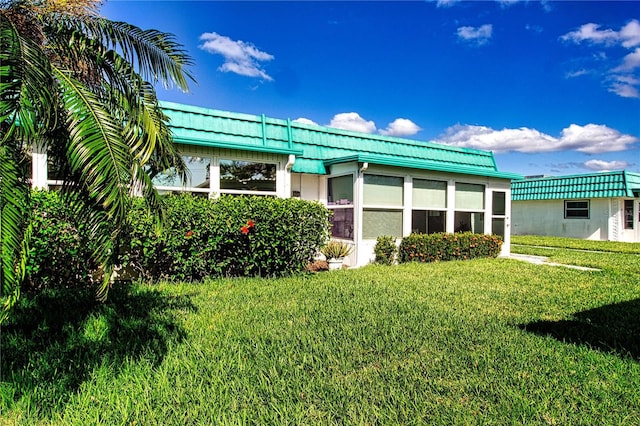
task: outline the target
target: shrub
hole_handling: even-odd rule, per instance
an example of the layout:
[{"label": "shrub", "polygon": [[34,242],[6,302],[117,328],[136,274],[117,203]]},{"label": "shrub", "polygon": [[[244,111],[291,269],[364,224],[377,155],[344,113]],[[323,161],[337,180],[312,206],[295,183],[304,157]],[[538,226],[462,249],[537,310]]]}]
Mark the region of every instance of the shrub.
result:
[{"label": "shrub", "polygon": [[145,211],[141,201],[135,201],[128,241],[125,245],[122,258],[123,264],[149,279],[198,280],[211,276],[283,276],[303,271],[328,237],[329,223],[329,212],[322,204],[292,198],[288,199],[251,196],[224,196],[214,200],[182,194],[166,198],[167,213],[163,230],[159,233],[154,232],[151,219]]},{"label": "shrub", "polygon": [[402,240],[399,249],[399,263],[414,261],[423,262],[430,262],[448,260],[463,260],[484,257],[496,257],[500,252],[502,241],[500,237],[495,235],[477,234],[467,232],[461,233],[412,234]]},{"label": "shrub", "polygon": [[34,191],[31,196],[32,223],[32,231],[26,267],[26,277],[22,290],[27,291],[45,287],[50,288],[61,288],[92,285],[98,265],[92,261],[92,255],[96,247],[90,236],[88,225],[81,220],[81,216],[72,203],[65,202],[57,192],[49,191]]},{"label": "shrub", "polygon": [[[153,280],[199,280],[211,276],[282,276],[304,271],[329,236],[329,211],[319,203],[299,200],[264,197],[224,196],[217,200],[183,194],[165,197],[166,211],[164,224],[161,229],[155,226],[154,220],[141,199],[133,199],[129,218],[119,249],[119,260],[122,265],[120,278],[137,277]],[[98,277],[98,265],[91,260],[95,247],[86,224],[79,219],[82,215],[72,203],[63,203],[59,193],[42,191],[32,194],[33,230],[26,271],[25,289],[80,286],[91,286]]]},{"label": "shrub", "polygon": [[395,238],[390,236],[379,236],[376,241],[376,244],[374,248],[375,258],[375,263],[390,265],[394,263],[396,258],[397,250]]}]

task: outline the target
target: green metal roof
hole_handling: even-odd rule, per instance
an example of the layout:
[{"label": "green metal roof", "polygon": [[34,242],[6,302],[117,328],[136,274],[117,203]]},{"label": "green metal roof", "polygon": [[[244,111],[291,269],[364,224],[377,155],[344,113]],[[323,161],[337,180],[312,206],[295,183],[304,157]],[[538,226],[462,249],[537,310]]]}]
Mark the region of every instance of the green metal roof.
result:
[{"label": "green metal roof", "polygon": [[441,144],[349,131],[258,116],[216,110],[168,102],[161,102],[162,109],[171,119],[170,125],[177,143],[284,154],[294,154],[296,158],[292,171],[301,173],[326,174],[328,165],[354,161],[416,169],[440,171],[520,180],[521,175],[498,171],[492,152],[473,149],[453,147]]},{"label": "green metal roof", "polygon": [[622,197],[640,197],[640,174],[622,171],[609,172],[528,179],[513,181],[511,185],[513,201],[534,200],[571,199]]}]

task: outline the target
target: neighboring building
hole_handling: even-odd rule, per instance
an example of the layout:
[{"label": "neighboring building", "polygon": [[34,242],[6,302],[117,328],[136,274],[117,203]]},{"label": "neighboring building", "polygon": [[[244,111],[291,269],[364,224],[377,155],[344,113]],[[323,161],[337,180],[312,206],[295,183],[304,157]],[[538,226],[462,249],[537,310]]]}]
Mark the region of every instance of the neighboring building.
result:
[{"label": "neighboring building", "polygon": [[[373,259],[373,248],[379,235],[390,235],[399,238],[414,232],[430,233],[470,230],[475,232],[500,234],[504,239],[502,254],[510,254],[511,180],[522,176],[498,171],[492,152],[452,147],[440,144],[341,130],[257,116],[227,112],[167,102],[163,102],[162,107],[171,120],[172,131],[191,173],[191,179],[185,188],[170,170],[154,179],[159,191],[185,191],[210,197],[220,194],[247,194],[292,197],[319,201],[333,211],[332,233],[335,238],[353,242],[356,249],[347,261],[351,266],[368,264]],[[35,152],[33,160],[33,184],[40,187],[56,183],[46,179],[46,155]]]},{"label": "neighboring building", "polygon": [[631,242],[640,242],[640,174],[622,171],[526,179],[512,182],[512,235],[546,235],[596,240],[605,240]]}]

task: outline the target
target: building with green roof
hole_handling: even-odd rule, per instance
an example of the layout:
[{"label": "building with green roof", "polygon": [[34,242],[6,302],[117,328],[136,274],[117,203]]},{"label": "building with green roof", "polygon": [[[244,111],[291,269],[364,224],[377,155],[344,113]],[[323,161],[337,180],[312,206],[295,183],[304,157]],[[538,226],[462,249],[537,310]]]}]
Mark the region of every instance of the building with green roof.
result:
[{"label": "building with green roof", "polygon": [[[192,175],[185,187],[170,169],[156,177],[154,181],[159,191],[186,191],[214,198],[221,194],[246,194],[291,197],[319,201],[333,211],[332,232],[334,238],[352,242],[356,248],[348,260],[350,265],[363,265],[373,260],[373,249],[377,236],[390,235],[399,238],[414,232],[426,233],[464,231],[499,234],[504,237],[503,255],[509,253],[511,181],[522,176],[498,171],[492,152],[453,147],[435,143],[349,131],[259,116],[210,109],[163,101],[162,108],[171,119],[170,127]],[[46,157],[38,158],[34,157],[34,186],[47,185],[46,172],[35,164],[46,164]]]},{"label": "building with green roof", "polygon": [[608,172],[517,180],[512,182],[512,234],[517,235],[549,235],[585,239],[636,242],[640,242],[640,174],[623,171]]}]

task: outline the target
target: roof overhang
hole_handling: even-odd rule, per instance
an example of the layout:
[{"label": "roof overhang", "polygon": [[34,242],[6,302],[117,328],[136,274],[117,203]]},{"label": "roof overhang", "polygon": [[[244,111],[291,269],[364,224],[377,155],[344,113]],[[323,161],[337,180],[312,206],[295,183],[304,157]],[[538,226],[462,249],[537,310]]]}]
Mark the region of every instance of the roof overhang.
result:
[{"label": "roof overhang", "polygon": [[253,144],[240,144],[206,139],[192,138],[193,137],[186,138],[173,136],[174,142],[187,145],[192,145],[212,147],[225,149],[229,149],[245,151],[260,152],[285,155],[294,155],[298,156],[303,154],[302,150],[277,147],[264,146]]},{"label": "roof overhang", "polygon": [[350,162],[357,162],[406,168],[422,170],[426,170],[482,176],[513,180],[521,179],[524,177],[518,174],[461,165],[449,164],[427,160],[402,158],[402,157],[381,156],[373,154],[359,154],[350,156],[343,157],[324,160],[325,166]]}]

